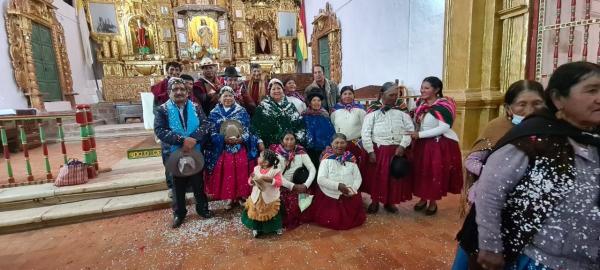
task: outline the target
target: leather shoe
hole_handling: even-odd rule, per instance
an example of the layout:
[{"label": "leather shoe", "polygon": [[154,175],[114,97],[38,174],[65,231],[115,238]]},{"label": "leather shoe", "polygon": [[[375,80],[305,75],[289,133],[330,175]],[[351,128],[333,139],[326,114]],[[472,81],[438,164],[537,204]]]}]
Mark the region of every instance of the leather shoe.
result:
[{"label": "leather shoe", "polygon": [[367,213],[372,214],[374,214],[378,212],[379,208],[379,203],[371,203],[367,209]]},{"label": "leather shoe", "polygon": [[174,229],[179,227],[183,224],[184,220],[184,218],[183,217],[175,216],[173,220],[172,227],[173,229],[174,227]]},{"label": "leather shoe", "polygon": [[394,214],[399,212],[398,208],[395,205],[391,204],[388,204],[384,205],[384,208],[387,212],[392,213]]},{"label": "leather shoe", "polygon": [[414,205],[414,211],[420,211],[424,210],[427,206],[427,202],[420,202]]},{"label": "leather shoe", "polygon": [[429,208],[425,211],[425,215],[430,216],[436,214],[436,213],[438,209],[437,204],[434,209]]},{"label": "leather shoe", "polygon": [[207,210],[203,212],[199,212],[198,215],[206,219],[214,217],[214,214],[209,210]]}]

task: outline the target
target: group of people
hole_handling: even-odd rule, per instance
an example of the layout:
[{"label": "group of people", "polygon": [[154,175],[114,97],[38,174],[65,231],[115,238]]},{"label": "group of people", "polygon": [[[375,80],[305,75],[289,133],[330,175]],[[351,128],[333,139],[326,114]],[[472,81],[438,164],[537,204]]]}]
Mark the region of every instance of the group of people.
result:
[{"label": "group of people", "polygon": [[[426,77],[421,84],[420,95],[413,107],[401,95],[400,86],[390,82],[382,84],[379,100],[366,107],[354,100],[354,88],[347,86],[340,88],[324,76],[324,67],[317,65],[313,67],[313,82],[300,94],[293,79],[265,81],[258,66],[252,66],[250,80],[243,83],[234,67],[228,67],[220,78],[216,75],[216,64],[202,60],[203,76],[196,81],[189,76],[180,75],[181,68],[176,62],[168,65],[169,77],[152,87],[156,100],[155,133],[162,143],[164,161],[177,149],[204,152],[205,164],[203,172],[184,178],[166,176],[173,191],[174,228],[179,227],[185,219],[185,190],[191,185],[195,196],[197,213],[203,217],[212,217],[206,200],[225,200],[227,210],[239,205],[243,207],[242,223],[252,230],[254,236],[288,230],[309,222],[332,229],[343,230],[360,226],[366,219],[366,213],[376,214],[381,206],[390,213],[398,213],[397,205],[415,196],[421,198],[412,208],[427,215],[436,215],[438,201],[448,193],[460,194],[463,189],[463,165],[457,134],[451,129],[456,115],[456,107],[453,99],[443,96],[443,82],[437,77]],[[546,90],[536,81],[518,81],[505,92],[505,114],[489,123],[465,161],[469,212],[458,236],[459,246],[454,269],[505,269],[502,267],[545,266],[538,269],[591,269],[598,266],[600,228],[598,147],[600,142],[597,128],[600,123],[600,68],[596,64],[580,62],[562,65],[553,75]],[[390,171],[401,156],[411,167],[405,176],[397,177]],[[370,194],[371,203],[364,209],[361,193]]]}]

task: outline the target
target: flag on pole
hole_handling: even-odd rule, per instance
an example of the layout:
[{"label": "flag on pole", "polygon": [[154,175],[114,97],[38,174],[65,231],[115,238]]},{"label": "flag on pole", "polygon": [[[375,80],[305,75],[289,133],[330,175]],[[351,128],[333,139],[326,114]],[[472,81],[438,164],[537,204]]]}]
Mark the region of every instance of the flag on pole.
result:
[{"label": "flag on pole", "polygon": [[301,62],[307,59],[308,54],[307,47],[307,43],[305,31],[306,23],[305,15],[304,0],[300,0],[300,9],[298,18],[298,22],[299,28],[297,34],[297,40],[296,57],[298,62]]}]

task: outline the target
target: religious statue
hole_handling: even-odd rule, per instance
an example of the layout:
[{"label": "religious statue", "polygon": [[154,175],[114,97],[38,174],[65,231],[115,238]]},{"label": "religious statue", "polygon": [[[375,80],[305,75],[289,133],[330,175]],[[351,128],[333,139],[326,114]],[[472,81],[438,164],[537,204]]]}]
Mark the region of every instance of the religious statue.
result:
[{"label": "religious statue", "polygon": [[255,40],[255,53],[258,54],[269,54],[271,53],[270,44],[268,38],[264,29],[260,28],[256,35]]},{"label": "religious statue", "polygon": [[141,20],[137,19],[136,39],[139,50],[139,53],[143,55],[145,54],[149,54],[150,53],[150,49],[148,46],[148,35],[146,30]]},{"label": "religious statue", "polygon": [[211,48],[213,36],[213,34],[211,30],[208,26],[204,18],[201,20],[201,24],[199,27],[197,31],[198,35],[200,38],[200,45],[205,49]]}]

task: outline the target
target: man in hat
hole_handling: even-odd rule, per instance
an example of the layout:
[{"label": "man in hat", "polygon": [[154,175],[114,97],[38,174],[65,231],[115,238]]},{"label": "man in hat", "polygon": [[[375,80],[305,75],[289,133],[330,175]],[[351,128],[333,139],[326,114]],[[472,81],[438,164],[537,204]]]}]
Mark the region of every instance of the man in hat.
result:
[{"label": "man in hat", "polygon": [[267,90],[268,86],[268,82],[267,82],[265,77],[263,76],[261,68],[259,64],[254,63],[250,65],[251,71],[251,75],[249,80],[245,82],[245,87],[250,96],[255,104],[260,104],[262,98],[268,95]]},{"label": "man in hat", "polygon": [[[201,152],[203,144],[208,140],[210,135],[215,129],[214,125],[206,119],[205,115],[199,107],[188,99],[189,94],[182,79],[173,77],[168,80],[169,95],[170,99],[158,108],[155,115],[155,134],[161,141],[162,146],[163,160],[168,161],[171,154],[175,153],[179,150],[185,153],[194,151]],[[174,213],[173,228],[177,228],[182,224],[187,213],[185,194],[187,185],[191,185],[196,202],[196,212],[201,216],[205,218],[211,218],[213,214],[209,211],[207,199],[204,189],[203,174],[201,169],[200,171],[190,176],[184,177],[178,177],[174,175],[173,180],[174,194],[172,207]],[[175,168],[168,167],[167,170],[171,171]]]},{"label": "man in hat", "polygon": [[174,77],[179,77],[181,72],[182,68],[181,64],[177,62],[168,62],[166,65],[167,73],[167,77],[161,81],[151,87],[151,91],[154,96],[154,106],[158,106],[169,100],[169,96],[167,86],[169,78]]},{"label": "man in hat", "polygon": [[365,116],[361,132],[362,141],[364,150],[368,153],[369,158],[361,189],[365,192],[371,195],[372,203],[368,208],[367,212],[373,214],[377,213],[379,209],[379,204],[383,203],[386,210],[391,213],[397,213],[398,209],[395,205],[412,198],[412,187],[410,181],[399,181],[390,175],[390,164],[395,156],[404,156],[405,150],[411,143],[410,132],[414,131],[414,126],[412,120],[408,114],[400,110],[396,105],[396,101],[398,98],[398,86],[393,83],[389,82],[383,85],[382,90],[382,102],[383,106],[379,109],[371,112]]},{"label": "man in hat", "polygon": [[330,112],[338,101],[339,99],[339,92],[337,84],[326,78],[324,74],[324,67],[321,65],[314,65],[312,71],[314,80],[311,84],[306,87],[305,92],[305,96],[308,96],[311,92],[315,91],[319,93],[326,98],[323,101],[323,107],[326,111]]},{"label": "man in hat", "polygon": [[230,87],[234,90],[234,94],[235,100],[238,104],[245,108],[248,113],[252,115],[256,107],[256,104],[246,90],[243,83],[241,83],[239,79],[241,76],[233,65],[228,67],[226,67],[224,72],[222,75],[225,85]]},{"label": "man in hat", "polygon": [[209,114],[211,110],[215,107],[218,102],[218,93],[222,86],[223,86],[223,82],[217,77],[217,65],[214,61],[207,57],[206,57],[201,60],[200,65],[202,72],[202,76],[194,83],[193,90],[193,100],[197,103],[201,104],[205,114]]}]

